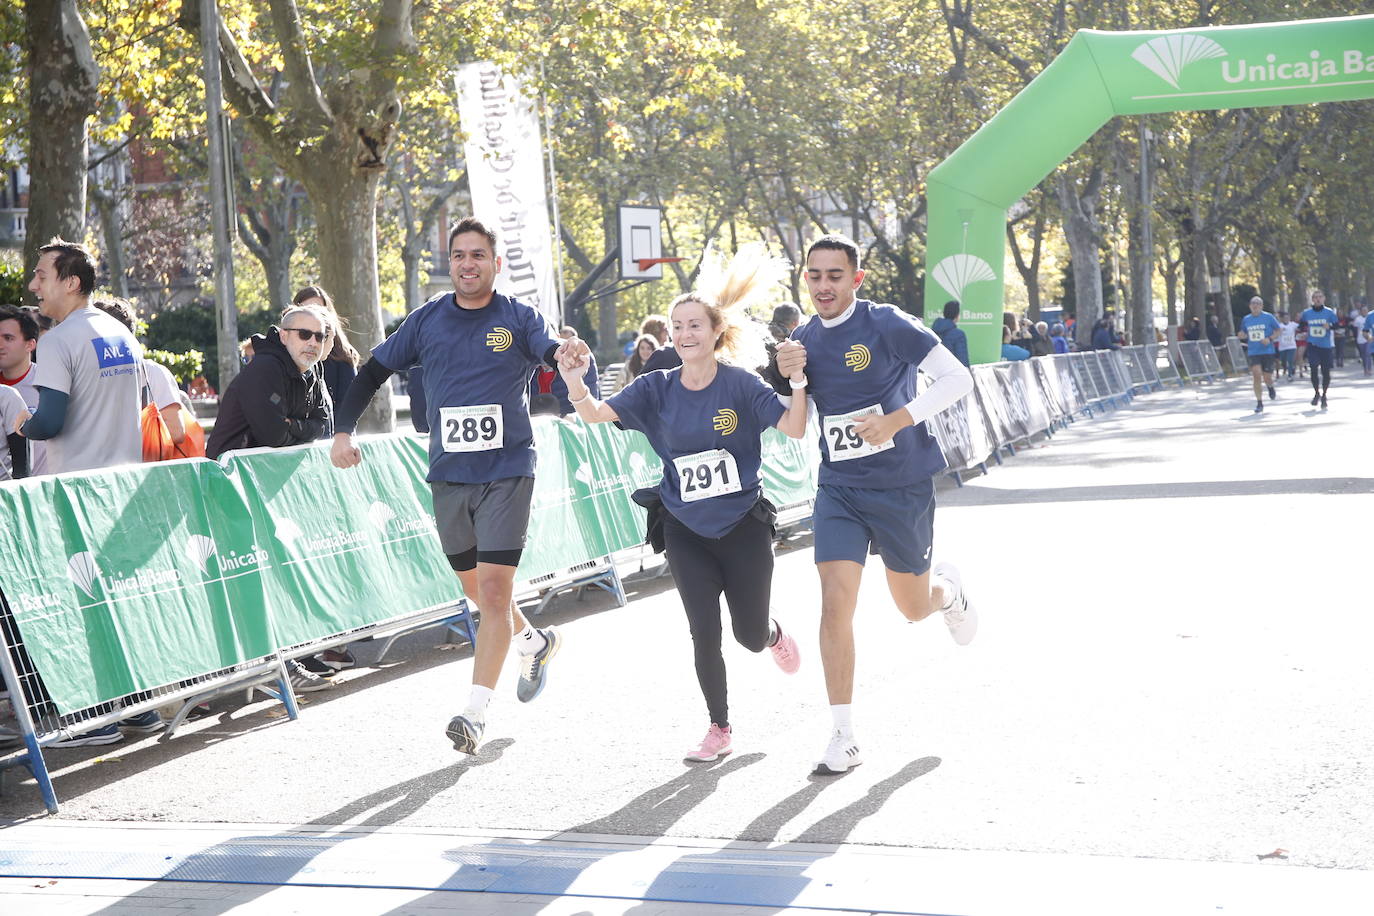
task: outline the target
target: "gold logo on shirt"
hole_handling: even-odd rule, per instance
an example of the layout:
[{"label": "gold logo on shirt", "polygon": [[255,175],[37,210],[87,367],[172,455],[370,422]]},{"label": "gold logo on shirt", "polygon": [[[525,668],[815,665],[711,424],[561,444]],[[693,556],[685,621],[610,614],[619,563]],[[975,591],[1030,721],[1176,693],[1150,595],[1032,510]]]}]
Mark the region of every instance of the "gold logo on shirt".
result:
[{"label": "gold logo on shirt", "polygon": [[737,415],[733,410],[726,408],[718,410],[712,421],[712,425],[713,429],[727,436],[731,434],[737,429],[738,421]]},{"label": "gold logo on shirt", "polygon": [[869,367],[871,357],[869,349],[861,344],[855,344],[844,354],[844,363],[856,373]]},{"label": "gold logo on shirt", "polygon": [[496,327],[487,334],[486,341],[486,345],[492,348],[494,352],[502,352],[510,348],[513,342],[513,336],[509,330],[503,327]]}]

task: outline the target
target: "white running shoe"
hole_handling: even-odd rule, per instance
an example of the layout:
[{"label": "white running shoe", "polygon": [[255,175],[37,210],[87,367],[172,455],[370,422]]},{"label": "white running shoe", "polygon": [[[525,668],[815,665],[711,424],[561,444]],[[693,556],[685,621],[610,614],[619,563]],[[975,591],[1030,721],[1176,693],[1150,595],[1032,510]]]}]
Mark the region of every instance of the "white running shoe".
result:
[{"label": "white running shoe", "polygon": [[853,735],[836,728],[823,757],[817,763],[813,775],[840,775],[861,764],[862,760],[858,745]]},{"label": "white running shoe", "polygon": [[968,599],[962,585],[961,577],[956,567],[947,562],[941,562],[934,565],[933,574],[945,583],[945,602],[941,609],[952,638],[960,646],[968,645],[973,639],[978,629],[978,617],[976,609]]}]

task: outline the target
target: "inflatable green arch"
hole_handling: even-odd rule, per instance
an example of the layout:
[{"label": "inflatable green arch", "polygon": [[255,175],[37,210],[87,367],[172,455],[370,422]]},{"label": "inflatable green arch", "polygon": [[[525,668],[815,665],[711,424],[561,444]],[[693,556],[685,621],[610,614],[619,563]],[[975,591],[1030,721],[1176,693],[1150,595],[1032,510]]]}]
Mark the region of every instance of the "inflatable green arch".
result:
[{"label": "inflatable green arch", "polygon": [[1078,31],[1061,54],[1003,109],[929,174],[927,191],[929,222],[924,312],[932,320],[951,297],[962,302],[960,325],[967,333],[972,362],[1000,360],[1006,210],[1115,115],[1272,106],[1353,100],[1374,97],[1374,16],[1151,32]]}]

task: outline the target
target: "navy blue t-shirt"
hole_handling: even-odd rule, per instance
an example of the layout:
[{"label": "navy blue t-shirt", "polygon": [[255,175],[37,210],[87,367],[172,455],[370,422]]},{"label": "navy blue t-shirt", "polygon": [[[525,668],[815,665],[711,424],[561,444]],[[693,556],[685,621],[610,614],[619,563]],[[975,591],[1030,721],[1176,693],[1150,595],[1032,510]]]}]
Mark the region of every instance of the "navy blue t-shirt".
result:
[{"label": "navy blue t-shirt", "polygon": [[[665,465],[660,494],[665,508],[692,531],[704,537],[720,538],[736,526],[758,501],[760,490],[761,437],[766,429],[776,425],[785,410],[776,393],[754,372],[721,364],[714,380],[704,390],[692,391],[680,384],[681,368],[643,373],[606,402],[616,411],[621,427],[642,431]],[[691,469],[685,483],[675,463],[680,458]],[[712,489],[738,487],[737,491],[703,497]],[[732,468],[724,455],[714,454],[718,449],[734,459]],[[687,456],[702,456],[689,462]]]},{"label": "navy blue t-shirt", "polygon": [[856,444],[846,440],[839,429],[828,428],[825,419],[879,405],[884,415],[903,409],[915,398],[917,366],[933,348],[940,345],[940,339],[917,319],[894,306],[857,299],[853,312],[843,323],[827,329],[818,317],[798,327],[791,336],[805,346],[807,355],[805,373],[809,381],[808,393],[816,404],[822,424],[822,462],[818,483],[863,488],[889,489],[920,484],[947,467],[947,462],[925,423],[903,428],[893,438],[891,448],[847,460],[832,461],[832,454],[844,454]]},{"label": "navy blue t-shirt", "polygon": [[458,307],[451,292],[433,298],[407,316],[399,328],[371,352],[374,358],[387,369],[403,372],[422,364],[425,410],[430,432],[430,470],[426,480],[459,483],[483,483],[505,478],[534,476],[536,457],[529,414],[527,384],[533,370],[560,341],[544,316],[531,306],[498,293],[480,310]]}]

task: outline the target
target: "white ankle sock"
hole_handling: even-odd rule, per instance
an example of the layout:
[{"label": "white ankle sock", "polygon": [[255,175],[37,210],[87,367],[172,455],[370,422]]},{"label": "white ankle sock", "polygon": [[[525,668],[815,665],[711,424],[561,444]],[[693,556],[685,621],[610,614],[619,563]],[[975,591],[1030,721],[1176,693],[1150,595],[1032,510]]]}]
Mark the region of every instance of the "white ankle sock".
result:
[{"label": "white ankle sock", "polygon": [[462,715],[474,723],[484,723],[486,710],[495,690],[473,683],[468,703]]},{"label": "white ankle sock", "polygon": [[836,729],[846,734],[851,734],[853,730],[852,723],[852,704],[830,705],[833,722]]},{"label": "white ankle sock", "polygon": [[546,639],[536,628],[527,623],[526,627],[514,635],[513,642],[518,652],[522,655],[532,655],[542,650],[546,644]]}]

